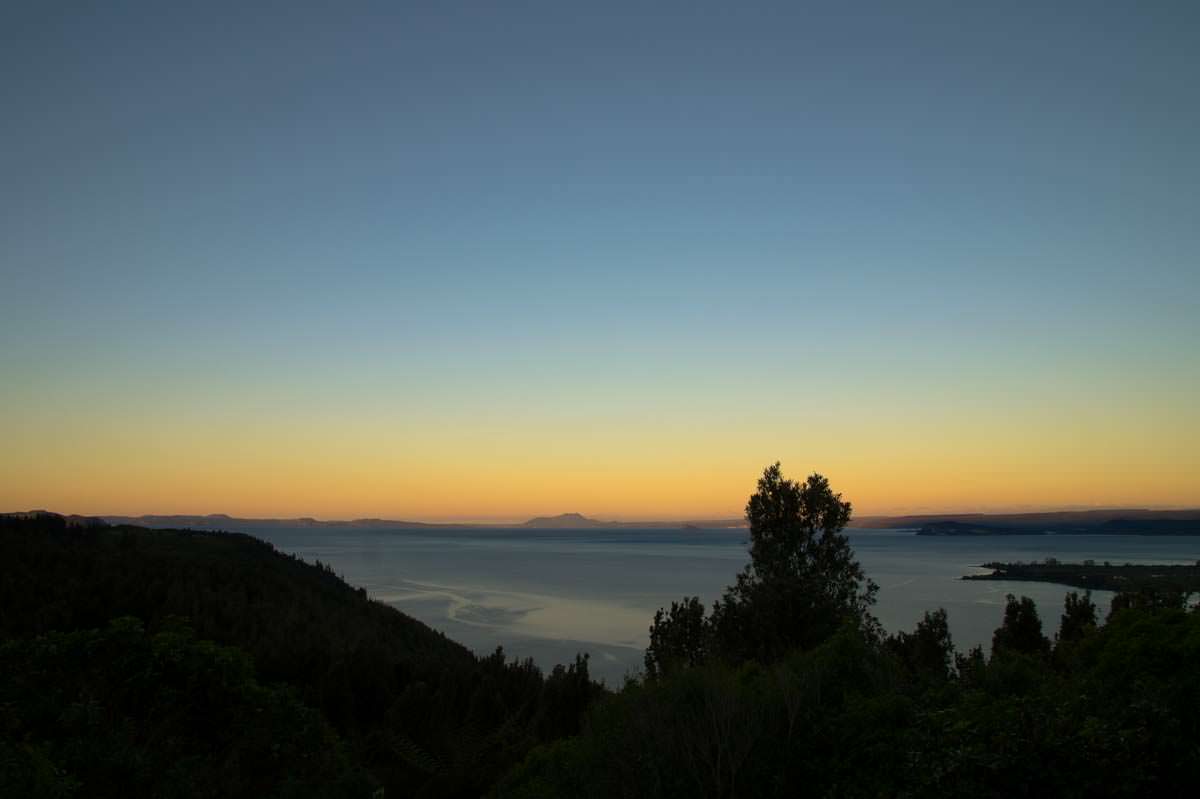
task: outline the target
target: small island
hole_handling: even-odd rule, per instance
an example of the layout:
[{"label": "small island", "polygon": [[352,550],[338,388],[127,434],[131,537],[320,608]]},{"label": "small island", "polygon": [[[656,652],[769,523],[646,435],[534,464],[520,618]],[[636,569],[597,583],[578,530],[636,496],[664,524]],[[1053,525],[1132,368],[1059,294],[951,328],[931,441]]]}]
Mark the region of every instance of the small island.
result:
[{"label": "small island", "polygon": [[1091,590],[1128,591],[1148,590],[1187,593],[1200,592],[1200,560],[1193,564],[1127,564],[1119,565],[1106,562],[1099,564],[1089,559],[1081,563],[1062,563],[1052,557],[1042,562],[1026,563],[1017,562],[1013,563],[991,562],[983,564],[983,568],[992,569],[991,573],[962,576],[962,580],[1002,580],[1047,582]]}]

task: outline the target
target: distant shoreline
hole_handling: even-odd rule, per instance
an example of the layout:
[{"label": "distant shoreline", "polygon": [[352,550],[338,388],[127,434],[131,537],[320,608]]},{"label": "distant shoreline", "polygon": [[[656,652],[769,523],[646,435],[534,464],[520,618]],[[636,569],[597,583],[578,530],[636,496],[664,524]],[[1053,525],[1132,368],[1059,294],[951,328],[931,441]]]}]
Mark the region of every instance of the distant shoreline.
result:
[{"label": "distant shoreline", "polygon": [[920,527],[916,534],[923,536],[991,537],[999,536],[1058,535],[1156,535],[1189,536],[1200,535],[1200,519],[1174,518],[1116,518],[1097,523],[1061,523],[1049,525],[1009,526],[956,521],[943,521],[928,523]]},{"label": "distant shoreline", "polygon": [[992,580],[1045,582],[1092,590],[1124,591],[1151,590],[1179,591],[1183,593],[1200,592],[1200,559],[1194,564],[1131,564],[1117,565],[1109,563],[1097,564],[1089,561],[1081,564],[1063,563],[1050,559],[1042,563],[1010,563],[992,562],[983,564],[982,568],[993,569],[989,574],[963,575],[962,580]]},{"label": "distant shoreline", "polygon": [[[1200,510],[1107,509],[1013,514],[987,514],[979,513],[891,516],[864,516],[851,520],[849,528],[865,530],[911,530],[921,536],[988,536],[1110,534],[1137,535],[1200,535]],[[377,518],[363,518],[348,520],[322,520],[309,517],[281,518],[250,518],[218,514],[194,515],[190,514],[92,517],[64,515],[70,524],[86,524],[100,521],[115,525],[129,524],[154,528],[228,530],[314,529],[369,531],[401,530],[414,531],[545,530],[713,530],[746,529],[745,519],[736,518],[624,521],[594,519],[577,513],[567,513],[510,523],[427,522]]]}]

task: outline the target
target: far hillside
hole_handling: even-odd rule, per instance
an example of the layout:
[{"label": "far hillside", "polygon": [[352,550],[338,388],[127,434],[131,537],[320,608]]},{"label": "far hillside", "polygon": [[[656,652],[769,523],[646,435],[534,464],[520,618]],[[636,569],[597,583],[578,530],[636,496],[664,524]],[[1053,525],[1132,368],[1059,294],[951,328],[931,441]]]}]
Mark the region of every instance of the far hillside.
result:
[{"label": "far hillside", "polygon": [[854,527],[872,529],[916,529],[924,534],[951,535],[1056,534],[1200,534],[1200,509],[1184,510],[1106,509],[1102,510],[1067,511],[1009,514],[994,514],[976,513],[862,517],[855,520]]}]

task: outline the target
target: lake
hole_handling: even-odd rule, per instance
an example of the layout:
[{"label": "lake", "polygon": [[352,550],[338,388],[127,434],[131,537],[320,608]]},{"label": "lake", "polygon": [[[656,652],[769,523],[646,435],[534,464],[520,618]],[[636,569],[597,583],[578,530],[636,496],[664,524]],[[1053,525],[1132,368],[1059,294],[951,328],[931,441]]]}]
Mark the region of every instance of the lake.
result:
[{"label": "lake", "polygon": [[[589,652],[592,675],[618,686],[625,674],[639,672],[654,610],[686,595],[697,595],[709,606],[748,561],[746,530],[577,530],[363,531],[348,529],[245,529],[286,552],[327,563],[350,583],[483,654],[502,644],[508,656],[531,657],[544,669],[572,660],[577,652]],[[1183,536],[1072,535],[1068,536],[925,537],[907,530],[847,530],[847,535],[867,574],[880,585],[875,613],[888,631],[911,630],[925,611],[944,606],[958,651],[982,643],[988,649],[992,633],[1002,620],[1006,593],[1031,596],[1037,603],[1047,635],[1054,636],[1069,587],[1032,582],[961,581],[961,575],[980,572],[979,565],[989,561],[1028,561],[1054,557],[1067,563],[1089,559],[1119,563],[1190,563],[1200,559],[1200,538]],[[1093,597],[1105,615],[1113,595],[1096,591]]]}]

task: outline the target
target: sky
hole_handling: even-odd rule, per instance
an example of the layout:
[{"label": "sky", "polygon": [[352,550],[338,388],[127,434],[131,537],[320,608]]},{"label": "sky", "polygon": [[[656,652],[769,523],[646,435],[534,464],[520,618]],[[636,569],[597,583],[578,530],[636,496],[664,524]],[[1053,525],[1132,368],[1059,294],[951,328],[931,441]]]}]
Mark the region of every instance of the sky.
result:
[{"label": "sky", "polygon": [[236,515],[501,520],[568,511],[619,519],[739,516],[762,468],[778,459],[793,477],[819,471],[863,513],[1109,506],[1200,507],[1200,4],[1182,3],[458,3],[5,3],[0,11],[0,498],[0,511],[39,508],[83,514],[228,513]]}]

